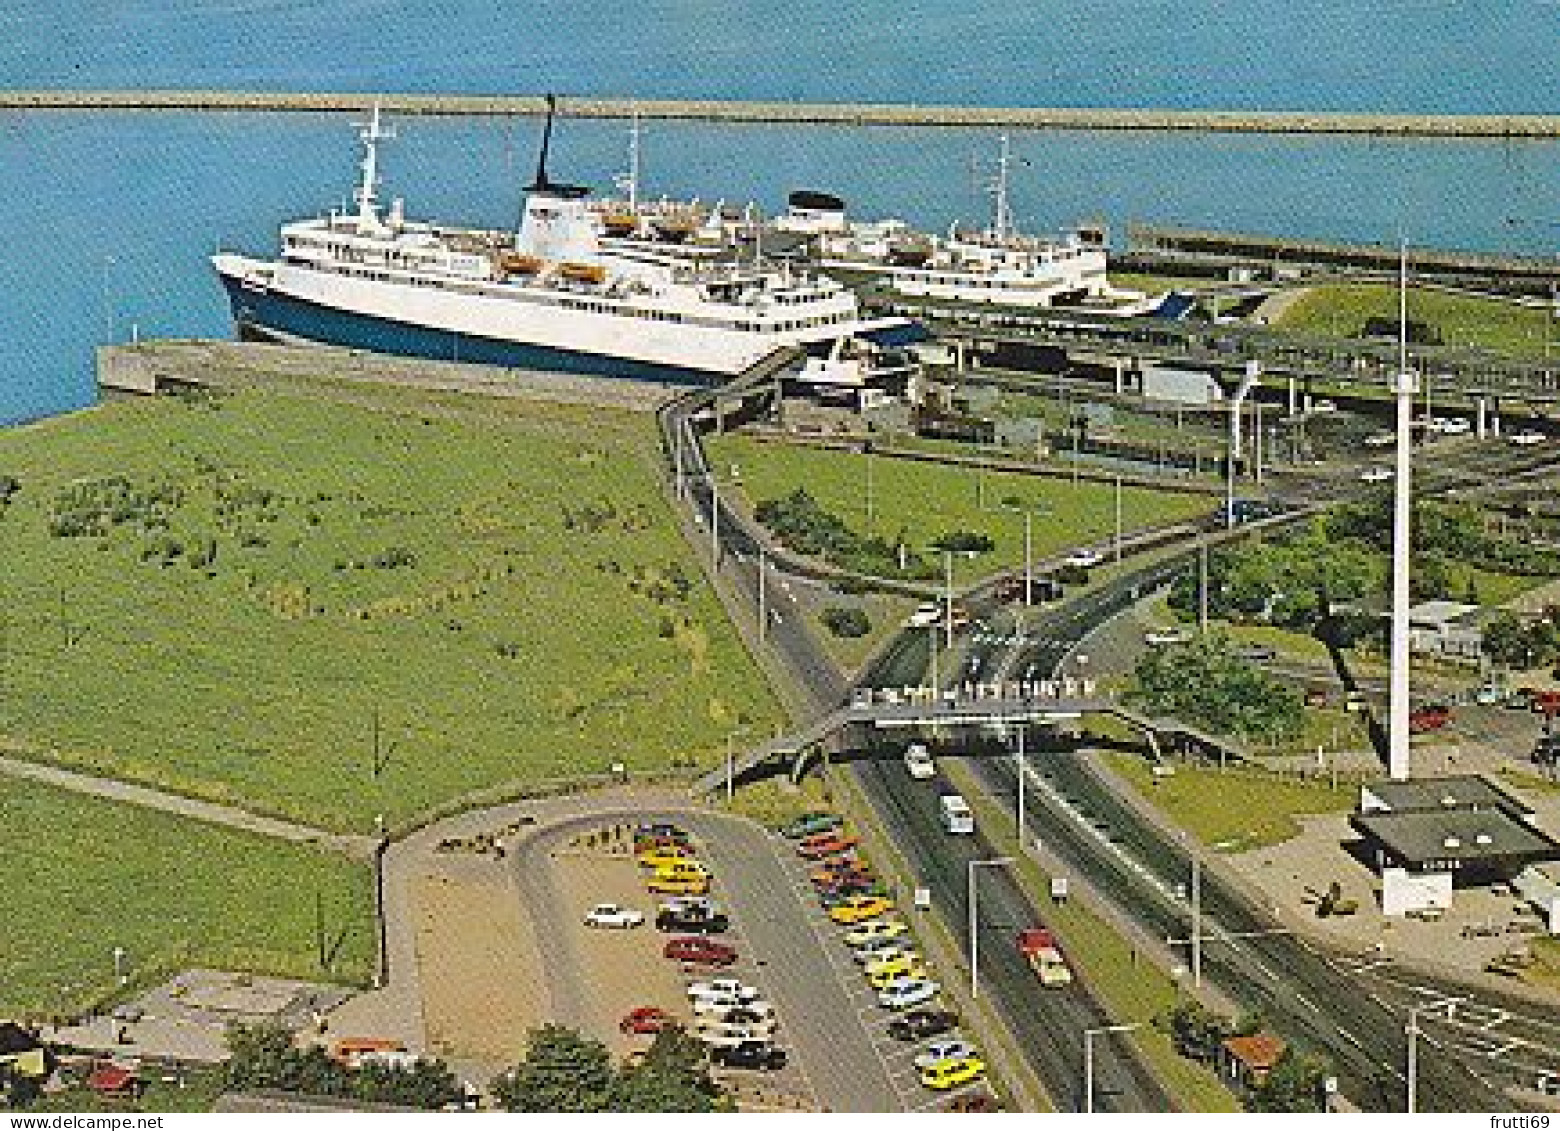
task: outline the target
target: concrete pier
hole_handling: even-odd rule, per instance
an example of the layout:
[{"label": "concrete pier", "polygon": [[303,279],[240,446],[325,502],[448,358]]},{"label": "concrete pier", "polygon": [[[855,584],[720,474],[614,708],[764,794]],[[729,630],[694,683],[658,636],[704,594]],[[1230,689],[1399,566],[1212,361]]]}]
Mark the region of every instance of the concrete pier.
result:
[{"label": "concrete pier", "polygon": [[[1283,111],[937,106],[882,104],[587,98],[566,98],[560,103],[567,117],[625,119],[635,113],[651,119],[767,123],[1249,133],[1262,134],[1341,134],[1429,137],[1560,138],[1560,115],[1432,115]],[[217,90],[0,90],[0,110],[128,110],[358,112],[376,103],[397,114],[535,116],[544,110],[543,97],[354,92],[349,93]]]}]

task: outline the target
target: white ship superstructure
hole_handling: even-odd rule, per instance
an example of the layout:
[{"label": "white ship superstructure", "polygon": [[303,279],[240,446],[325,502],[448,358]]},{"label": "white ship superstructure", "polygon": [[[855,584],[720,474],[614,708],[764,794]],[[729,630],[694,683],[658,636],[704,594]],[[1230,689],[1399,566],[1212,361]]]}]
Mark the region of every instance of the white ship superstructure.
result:
[{"label": "white ship superstructure", "polygon": [[783,346],[826,350],[835,339],[859,335],[890,344],[918,337],[920,329],[902,318],[865,321],[854,293],[825,276],[750,262],[696,260],[646,247],[604,246],[584,188],[549,181],[546,169],[553,119],[549,111],[535,183],[528,187],[520,229],[514,234],[409,221],[399,200],[382,215],[378,202],[377,145],[387,137],[376,111],[361,133],[364,151],[356,212],[293,222],[281,228],[281,254],[274,262],[225,253],[212,257],[242,333],[279,339],[311,341],[441,359],[662,380],[706,381],[738,375]]},{"label": "white ship superstructure", "polygon": [[946,302],[1035,308],[1062,305],[1094,305],[1129,312],[1146,298],[1141,293],[1114,288],[1108,280],[1106,249],[1073,236],[1051,239],[1024,236],[1015,231],[1009,195],[1010,152],[1007,137],[1003,137],[993,185],[994,208],[991,227],[973,232],[953,228],[943,237],[919,234],[899,219],[866,223],[846,221],[843,204],[819,192],[796,194],[781,228],[812,236],[821,267],[869,276],[894,293]]}]

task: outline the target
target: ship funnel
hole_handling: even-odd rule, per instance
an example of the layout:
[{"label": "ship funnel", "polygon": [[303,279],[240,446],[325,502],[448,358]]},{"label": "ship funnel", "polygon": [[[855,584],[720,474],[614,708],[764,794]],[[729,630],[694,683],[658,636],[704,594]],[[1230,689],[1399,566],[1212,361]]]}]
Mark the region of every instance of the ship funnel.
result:
[{"label": "ship funnel", "polygon": [[554,183],[548,176],[547,165],[557,107],[556,97],[550,94],[546,96],[546,114],[535,179],[528,188],[516,241],[516,250],[523,254],[550,260],[590,261],[598,249],[594,227],[584,199],[590,190],[582,186]]}]

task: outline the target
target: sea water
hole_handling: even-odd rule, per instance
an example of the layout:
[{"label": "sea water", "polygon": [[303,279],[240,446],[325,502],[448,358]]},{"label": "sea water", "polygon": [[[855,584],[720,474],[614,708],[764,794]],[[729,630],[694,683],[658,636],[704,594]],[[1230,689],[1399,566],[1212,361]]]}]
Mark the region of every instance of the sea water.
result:
[{"label": "sea water", "polygon": [[[1180,106],[1482,112],[1550,111],[1560,106],[1560,76],[1544,57],[1560,26],[1560,7],[1537,0],[1349,3],[1309,0],[1214,5],[1133,0],[1106,7],[1065,2],[803,0],[779,6],[673,0],[605,5],[534,0],[519,6],[377,0],[87,4],[66,21],[49,5],[0,3],[3,85],[568,92],[624,96],[849,99],[926,103]],[[92,403],[94,346],[139,336],[227,335],[231,324],[206,258],[218,247],[270,255],[279,222],[347,204],[357,174],[352,115],[155,112],[20,112],[0,115],[0,302],[0,424]],[[1351,240],[1376,240],[1547,255],[1560,250],[1560,145],[1553,142],[1013,131],[1012,198],[1020,227],[1043,234],[1085,219],[1181,224]],[[647,122],[643,139],[643,192],[781,209],[787,191],[803,186],[841,193],[858,217],[897,215],[928,229],[983,220],[998,130],[820,127]],[[383,152],[384,196],[405,196],[409,216],[499,227],[512,225],[534,161],[538,122],[521,118],[409,118]],[[564,121],[552,173],[606,190],[625,164],[624,123]]]}]

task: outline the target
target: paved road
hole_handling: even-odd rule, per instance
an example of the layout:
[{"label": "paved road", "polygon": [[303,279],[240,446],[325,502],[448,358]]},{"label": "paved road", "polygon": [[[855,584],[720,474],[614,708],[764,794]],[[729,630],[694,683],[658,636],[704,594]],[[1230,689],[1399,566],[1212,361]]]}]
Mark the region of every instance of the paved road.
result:
[{"label": "paved road", "polygon": [[[819,932],[817,910],[788,868],[789,846],[749,822],[691,808],[668,806],[653,808],[608,807],[552,825],[516,845],[515,869],[528,908],[543,909],[558,905],[544,862],[537,857],[566,837],[609,821],[674,821],[687,827],[703,844],[725,900],[746,937],[758,968],[757,982],[773,1002],[786,1039],[821,1106],[830,1111],[881,1112],[905,1110],[901,1091],[893,1083],[864,1018],[844,1003],[855,984],[855,973],[821,961],[827,940]],[[553,995],[577,994],[584,974],[563,932],[536,931]]]},{"label": "paved road", "polygon": [[[1064,1108],[1082,1109],[1083,1031],[1112,1023],[1113,1018],[1080,981],[1066,988],[1044,990],[1014,944],[1017,932],[1044,920],[1021,886],[1003,868],[978,869],[978,933],[982,996],[994,1002],[1051,1096]],[[961,956],[968,962],[968,862],[1002,855],[981,835],[955,838],[941,831],[937,797],[954,789],[943,779],[923,783],[911,780],[897,759],[877,759],[854,763],[851,768],[919,881],[933,892],[933,904],[960,943]],[[1128,1045],[1111,1035],[1096,1042],[1096,1109],[1102,1111],[1161,1112],[1170,1110],[1170,1099]]]}]

